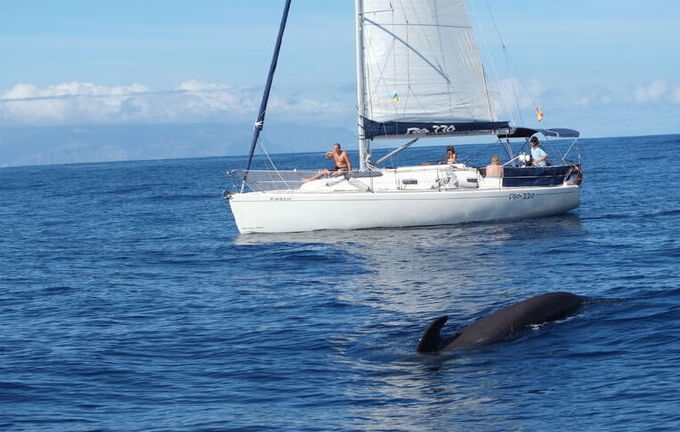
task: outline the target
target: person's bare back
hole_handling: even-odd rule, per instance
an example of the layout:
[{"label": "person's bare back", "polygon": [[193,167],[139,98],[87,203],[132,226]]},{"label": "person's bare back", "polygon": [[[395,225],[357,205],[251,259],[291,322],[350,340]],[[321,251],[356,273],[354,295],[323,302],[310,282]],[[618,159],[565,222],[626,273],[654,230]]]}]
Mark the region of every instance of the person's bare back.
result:
[{"label": "person's bare back", "polygon": [[491,163],[486,166],[486,178],[495,177],[503,177],[503,167],[500,163],[501,161],[499,156],[495,155],[491,158]]}]

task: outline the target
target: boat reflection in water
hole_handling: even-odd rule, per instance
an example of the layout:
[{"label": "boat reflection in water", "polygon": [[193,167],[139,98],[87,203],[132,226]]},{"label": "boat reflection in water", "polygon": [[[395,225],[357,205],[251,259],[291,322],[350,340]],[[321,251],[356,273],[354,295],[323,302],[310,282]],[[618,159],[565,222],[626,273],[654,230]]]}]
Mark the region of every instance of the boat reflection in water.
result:
[{"label": "boat reflection in water", "polygon": [[[322,246],[327,254],[342,253],[355,257],[351,276],[342,276],[342,288],[338,293],[345,300],[362,303],[380,309],[410,314],[430,314],[442,312],[469,314],[479,310],[480,305],[488,306],[517,296],[517,283],[525,284],[533,278],[518,269],[526,268],[527,245],[568,237],[578,236],[581,231],[581,221],[578,215],[568,214],[554,217],[509,222],[393,229],[378,229],[241,235],[235,239],[235,245],[300,244]],[[324,273],[324,268],[317,268],[318,273]]]}]

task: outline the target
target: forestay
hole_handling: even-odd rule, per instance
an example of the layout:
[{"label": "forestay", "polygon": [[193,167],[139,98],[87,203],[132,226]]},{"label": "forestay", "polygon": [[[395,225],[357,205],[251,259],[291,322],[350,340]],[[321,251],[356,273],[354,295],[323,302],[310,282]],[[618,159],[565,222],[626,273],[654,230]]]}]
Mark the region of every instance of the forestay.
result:
[{"label": "forestay", "polygon": [[491,131],[508,125],[495,121],[487,89],[485,76],[479,52],[474,39],[464,0],[363,0],[361,23],[363,32],[365,95],[364,129],[366,138],[394,135],[448,135],[457,133],[456,124],[463,123],[467,125],[467,133]]}]

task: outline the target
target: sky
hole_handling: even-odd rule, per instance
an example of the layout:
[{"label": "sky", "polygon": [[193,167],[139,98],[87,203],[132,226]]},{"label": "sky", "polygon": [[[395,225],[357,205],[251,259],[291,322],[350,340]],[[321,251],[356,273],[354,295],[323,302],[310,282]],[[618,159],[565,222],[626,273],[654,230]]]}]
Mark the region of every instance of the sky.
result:
[{"label": "sky", "polygon": [[[120,0],[113,2],[82,0],[3,0],[0,4],[0,128],[15,127],[242,122],[247,125],[254,120],[271,55],[284,0]],[[521,83],[528,90],[518,98],[524,122],[531,123],[535,105],[545,113],[547,126],[575,128],[587,137],[680,133],[680,3],[676,0],[471,0],[469,7],[491,85],[500,94]],[[270,120],[292,124],[354,128],[355,116],[354,5],[352,0],[294,0],[268,115]],[[488,10],[492,11],[510,60],[505,58]]]}]

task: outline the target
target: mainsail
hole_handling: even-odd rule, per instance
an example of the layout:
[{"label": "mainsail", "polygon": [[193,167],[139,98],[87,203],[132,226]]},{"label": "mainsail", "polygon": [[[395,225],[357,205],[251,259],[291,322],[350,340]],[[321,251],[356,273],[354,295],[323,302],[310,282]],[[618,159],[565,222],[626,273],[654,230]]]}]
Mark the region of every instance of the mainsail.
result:
[{"label": "mainsail", "polygon": [[430,136],[492,132],[507,127],[509,123],[496,121],[491,105],[480,55],[474,39],[464,0],[359,0],[361,4],[359,20],[363,37],[362,45],[363,71],[363,112],[361,112],[364,138],[391,138],[397,136]]}]

